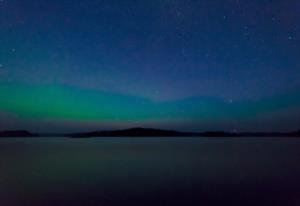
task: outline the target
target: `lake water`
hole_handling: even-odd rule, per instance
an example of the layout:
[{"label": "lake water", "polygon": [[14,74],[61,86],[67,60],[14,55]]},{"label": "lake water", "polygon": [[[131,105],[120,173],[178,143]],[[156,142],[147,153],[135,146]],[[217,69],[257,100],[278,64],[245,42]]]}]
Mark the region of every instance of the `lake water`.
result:
[{"label": "lake water", "polygon": [[0,143],[0,206],[7,206],[80,206],[151,205],[155,206],[164,205],[261,205],[300,206],[300,139],[292,138],[152,138],[96,138],[82,139],[60,138],[1,138]]}]

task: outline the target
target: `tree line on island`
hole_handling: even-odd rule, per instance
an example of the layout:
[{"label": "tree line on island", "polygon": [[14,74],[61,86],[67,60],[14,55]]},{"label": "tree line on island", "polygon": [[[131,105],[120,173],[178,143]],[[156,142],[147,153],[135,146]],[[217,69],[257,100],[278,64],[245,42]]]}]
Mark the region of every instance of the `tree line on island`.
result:
[{"label": "tree line on island", "polygon": [[147,128],[129,128],[131,129],[117,130],[95,131],[91,132],[73,133],[50,133],[44,134],[34,133],[24,130],[20,130],[0,131],[0,137],[49,137],[53,136],[62,137],[81,138],[100,137],[300,137],[300,130],[292,132],[241,132],[240,133],[236,132],[215,131],[201,132],[183,132],[172,130],[167,130]]}]

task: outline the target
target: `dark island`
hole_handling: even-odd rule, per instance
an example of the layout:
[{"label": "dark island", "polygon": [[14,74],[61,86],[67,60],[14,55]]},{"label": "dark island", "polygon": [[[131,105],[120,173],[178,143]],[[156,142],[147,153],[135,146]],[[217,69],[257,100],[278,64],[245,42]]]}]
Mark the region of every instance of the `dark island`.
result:
[{"label": "dark island", "polygon": [[196,132],[183,132],[171,130],[167,130],[148,128],[132,128],[130,129],[119,130],[101,131],[97,131],[82,133],[77,133],[65,134],[64,136],[68,137],[77,138],[100,137],[300,137],[300,131],[290,132],[272,132],[268,133],[264,132],[247,132],[239,133],[235,132],[235,133],[220,131]]},{"label": "dark island", "polygon": [[84,133],[79,133],[67,134],[67,136],[75,138],[92,137],[175,137],[186,136],[190,136],[192,133],[174,131],[170,130],[153,129],[143,128],[133,128],[129,129],[119,130],[101,131],[97,131]]}]

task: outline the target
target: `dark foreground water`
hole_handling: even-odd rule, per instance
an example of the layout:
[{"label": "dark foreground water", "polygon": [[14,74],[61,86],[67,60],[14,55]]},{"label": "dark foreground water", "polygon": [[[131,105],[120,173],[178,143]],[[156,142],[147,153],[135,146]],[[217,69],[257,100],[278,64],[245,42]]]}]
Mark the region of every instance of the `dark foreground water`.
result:
[{"label": "dark foreground water", "polygon": [[170,205],[261,205],[300,206],[300,139],[284,138],[245,138],[241,139],[227,138],[102,138],[79,139],[59,138],[32,139],[28,138],[13,138],[8,139],[0,139],[0,206],[76,206],[147,205],[151,206]]}]

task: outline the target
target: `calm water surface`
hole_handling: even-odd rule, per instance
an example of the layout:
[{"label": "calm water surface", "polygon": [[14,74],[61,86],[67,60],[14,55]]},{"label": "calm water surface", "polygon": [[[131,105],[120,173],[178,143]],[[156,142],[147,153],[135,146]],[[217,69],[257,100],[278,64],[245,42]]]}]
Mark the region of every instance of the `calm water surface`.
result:
[{"label": "calm water surface", "polygon": [[59,138],[1,138],[0,143],[0,206],[60,206],[80,206],[143,205],[264,205],[300,206],[300,139],[292,138],[152,138],[97,138],[81,139]]}]

